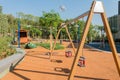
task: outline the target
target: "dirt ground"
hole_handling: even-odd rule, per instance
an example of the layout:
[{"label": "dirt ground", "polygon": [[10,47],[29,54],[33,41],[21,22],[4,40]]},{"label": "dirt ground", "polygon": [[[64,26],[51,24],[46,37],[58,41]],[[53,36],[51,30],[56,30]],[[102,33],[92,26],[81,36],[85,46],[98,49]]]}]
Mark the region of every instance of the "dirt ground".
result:
[{"label": "dirt ground", "polygon": [[[41,47],[38,47],[34,49],[29,49],[25,50],[26,52],[25,58],[18,64],[13,72],[10,72],[0,80],[67,80],[74,57],[75,56],[69,57],[71,58],[66,58],[65,55],[65,50],[67,49],[61,50],[55,50],[52,59],[52,63],[49,59],[49,56],[46,54],[50,51],[46,49]],[[85,67],[81,67],[77,66],[76,72],[74,80],[120,80],[120,78],[117,71],[112,55],[112,54],[104,52],[94,50],[85,48],[83,51],[84,55],[86,59],[86,65]],[[72,48],[69,49],[72,51]]]}]

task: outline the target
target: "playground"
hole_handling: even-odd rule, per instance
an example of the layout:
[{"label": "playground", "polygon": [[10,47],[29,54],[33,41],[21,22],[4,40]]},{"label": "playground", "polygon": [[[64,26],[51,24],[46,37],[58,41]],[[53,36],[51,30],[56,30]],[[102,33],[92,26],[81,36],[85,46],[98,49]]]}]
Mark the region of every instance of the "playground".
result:
[{"label": "playground", "polygon": [[[42,47],[36,47],[38,48],[30,49],[31,50],[27,49],[25,51],[27,52],[24,59],[18,64],[14,70],[15,71],[10,72],[4,77],[1,80],[36,80],[57,80],[67,80],[68,76],[70,72],[70,70],[74,56],[67,58],[66,59],[64,52],[65,54],[65,49],[63,50],[55,50],[54,53],[53,58],[53,62],[50,62],[49,60],[49,56],[45,54],[50,51],[49,50]],[[86,48],[84,48],[84,55],[86,58],[86,63],[85,67],[83,67],[77,66],[76,70],[75,79],[73,80],[118,80],[120,79],[118,74],[116,68],[115,64],[113,60],[112,54],[108,54],[107,52],[103,52],[92,49]],[[62,43],[66,46],[70,43],[63,42],[65,43]],[[72,51],[72,48],[71,49]],[[120,60],[120,57],[119,58]]]},{"label": "playground", "polygon": [[[53,28],[54,27],[50,27],[55,24],[51,22],[55,21],[51,19],[51,15],[48,19],[53,21],[48,21],[50,22],[49,29],[50,29],[49,34],[49,39],[39,39],[40,32],[34,28],[31,29],[31,31],[21,29],[20,19],[19,21],[18,19],[18,30],[16,31],[17,37],[17,41],[12,42],[12,45],[9,46],[16,48],[16,54],[12,55],[8,57],[5,57],[5,59],[1,60],[0,64],[2,65],[0,68],[0,79],[3,80],[120,80],[120,56],[118,53],[110,28],[104,8],[102,3],[103,2],[94,0],[91,5],[90,10],[89,10],[75,18],[72,19],[65,22],[60,23],[57,32],[56,30],[56,35],[54,34],[55,32]],[[98,14],[101,16],[101,20],[103,21],[105,32],[107,36],[108,40],[110,46],[108,47],[112,50],[109,52],[102,50],[93,48],[92,45],[88,44],[87,35],[91,35],[90,34],[89,30],[91,29],[91,22],[94,14]],[[81,19],[87,16],[86,21],[82,30],[82,35],[81,37],[78,42],[78,37],[80,37],[81,36],[76,35],[73,39],[71,36],[71,32],[68,25],[72,25],[76,23]],[[61,33],[64,28],[65,35],[69,39],[61,39]],[[31,35],[31,39],[28,38],[28,33],[30,37]],[[76,38],[77,42],[72,40]],[[76,32],[76,34],[80,34],[80,32]],[[41,35],[45,37],[45,33]],[[28,26],[26,29],[30,29]],[[47,34],[46,30],[44,30],[46,33]],[[36,38],[33,36],[37,36]],[[35,32],[35,33],[32,32],[36,31]]]}]

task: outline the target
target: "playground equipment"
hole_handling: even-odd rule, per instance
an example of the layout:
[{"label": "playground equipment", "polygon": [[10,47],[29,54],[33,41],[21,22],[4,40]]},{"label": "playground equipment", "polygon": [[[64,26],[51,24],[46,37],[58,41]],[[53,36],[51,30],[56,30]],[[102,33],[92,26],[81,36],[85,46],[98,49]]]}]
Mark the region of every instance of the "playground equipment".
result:
[{"label": "playground equipment", "polygon": [[80,58],[79,57],[78,66],[83,67],[85,67],[85,58],[86,57],[82,56]]},{"label": "playground equipment", "polygon": [[[59,29],[56,39],[55,43],[54,44],[55,47],[56,42],[58,38],[58,36],[62,28],[64,28],[67,30],[65,31],[68,31],[67,28],[67,25],[71,23],[71,22],[75,22],[81,18],[86,17],[84,16],[88,16],[87,19],[84,30],[81,40],[81,42],[79,44],[78,48],[76,52],[75,57],[73,61],[73,63],[71,69],[70,76],[69,74],[68,80],[75,80],[73,79],[75,74],[77,63],[78,65],[78,61],[80,57],[82,54],[82,52],[81,54],[85,41],[85,40],[89,30],[90,24],[92,20],[93,14],[97,14],[96,13],[101,15],[102,20],[104,25],[105,31],[107,35],[111,49],[113,56],[115,64],[116,64],[117,70],[119,74],[120,77],[120,63],[116,49],[114,41],[112,35],[108,21],[104,10],[103,5],[101,1],[98,1],[94,0],[91,6],[90,10],[77,17],[72,20],[69,21],[61,25],[61,29]],[[54,49],[54,47],[53,48],[51,51],[51,55],[52,57],[52,53]],[[71,39],[69,36],[70,41],[71,41]],[[69,33],[67,32],[68,34],[69,35]],[[74,47],[73,48],[74,50]],[[75,50],[74,51],[75,53]]]},{"label": "playground equipment", "polygon": [[82,54],[79,59],[78,62],[78,66],[83,67],[85,67],[85,57],[83,52],[83,48],[81,54]]},{"label": "playground equipment", "polygon": [[36,45],[32,43],[28,42],[30,43],[28,43],[25,45],[25,49],[29,49],[36,48]]},{"label": "playground equipment", "polygon": [[21,30],[21,27],[20,20],[18,20],[18,30],[16,30],[17,38],[17,42],[18,40],[17,45],[18,43],[18,48],[20,48],[20,44],[23,43],[27,43],[29,41],[28,38],[27,32],[29,31],[25,30]]},{"label": "playground equipment", "polygon": [[72,57],[72,51],[68,50],[69,51],[65,51],[65,56],[68,57]]},{"label": "playground equipment", "polygon": [[19,36],[20,36],[20,44],[21,43],[26,43],[30,40],[28,40],[28,34],[27,36],[28,31],[26,30],[20,30],[20,35],[19,34],[18,36],[18,31],[16,31],[18,37]]},{"label": "playground equipment", "polygon": [[120,64],[118,56],[115,45],[112,35],[108,21],[104,10],[103,5],[101,1],[93,1],[92,5],[91,6],[90,10],[78,17],[72,20],[75,21],[81,18],[82,17],[89,15],[88,16],[87,21],[85,25],[84,31],[80,44],[79,42],[79,46],[76,52],[75,58],[74,58],[70,74],[68,78],[68,80],[75,80],[72,78],[74,78],[76,66],[79,59],[79,57],[83,54],[81,54],[83,46],[85,42],[86,37],[88,33],[90,25],[93,15],[94,14],[96,13],[101,15],[102,20],[104,25],[105,31],[107,35],[109,42],[112,52],[115,64],[116,64],[117,70],[119,74],[120,77]]},{"label": "playground equipment", "polygon": [[[65,56],[68,57],[72,57],[72,51],[70,49],[71,45],[69,41],[70,40],[66,41],[69,42],[67,47],[65,51]],[[70,33],[69,29],[68,30]]]},{"label": "playground equipment", "polygon": [[[63,24],[62,22],[61,27],[58,31],[56,38],[54,42],[54,44],[51,50],[50,59],[51,61],[52,57],[52,54],[56,45],[56,43],[58,39],[60,32],[62,29],[63,28],[65,28],[66,32],[68,36],[73,49],[75,55],[75,47],[70,36],[69,32],[67,26],[66,28],[67,24],[66,26],[64,22]],[[69,22],[69,24],[70,24],[70,23]]]}]

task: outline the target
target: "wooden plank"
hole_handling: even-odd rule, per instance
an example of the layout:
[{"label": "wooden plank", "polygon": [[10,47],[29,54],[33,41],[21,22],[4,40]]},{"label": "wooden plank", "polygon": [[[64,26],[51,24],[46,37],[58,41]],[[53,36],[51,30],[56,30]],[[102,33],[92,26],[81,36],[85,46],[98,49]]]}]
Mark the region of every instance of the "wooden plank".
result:
[{"label": "wooden plank", "polygon": [[60,32],[62,29],[63,28],[60,28],[57,34],[56,39],[55,38],[54,44],[51,50],[50,55],[50,61],[52,58],[52,54],[56,45],[56,43],[58,39]]},{"label": "wooden plank", "polygon": [[73,79],[75,74],[77,63],[78,65],[78,61],[81,55],[82,55],[82,51],[85,41],[86,38],[88,33],[91,22],[92,18],[94,12],[93,11],[95,4],[95,0],[92,4],[89,15],[88,16],[87,22],[86,22],[83,34],[81,41],[79,44],[79,46],[76,53],[72,66],[70,74],[68,78],[68,80],[75,80]]},{"label": "wooden plank", "polygon": [[[72,23],[73,22],[75,22],[80,19],[88,15],[89,11],[86,12],[79,16],[71,20],[70,20],[64,24],[60,26],[63,27],[66,25],[68,25]],[[66,27],[67,27],[68,26],[66,26]]]},{"label": "wooden plank", "polygon": [[120,62],[117,52],[114,41],[112,35],[109,24],[108,23],[107,18],[105,13],[101,13],[102,20],[104,24],[105,29],[109,42],[112,52],[113,56],[117,69],[117,70],[119,74],[120,77]]}]

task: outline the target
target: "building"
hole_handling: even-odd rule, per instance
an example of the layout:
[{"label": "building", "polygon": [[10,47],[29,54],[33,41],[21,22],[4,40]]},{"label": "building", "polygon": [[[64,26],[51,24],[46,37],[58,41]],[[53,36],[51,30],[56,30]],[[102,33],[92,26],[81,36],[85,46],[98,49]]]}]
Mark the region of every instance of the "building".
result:
[{"label": "building", "polygon": [[114,40],[120,40],[120,0],[118,3],[118,14],[110,17],[108,19],[111,29],[113,36]]},{"label": "building", "polygon": [[[28,31],[26,30],[20,30],[20,41],[21,44],[29,42],[28,35]],[[19,36],[18,33],[18,29],[16,32],[16,37],[18,37]]]}]

